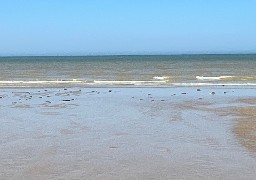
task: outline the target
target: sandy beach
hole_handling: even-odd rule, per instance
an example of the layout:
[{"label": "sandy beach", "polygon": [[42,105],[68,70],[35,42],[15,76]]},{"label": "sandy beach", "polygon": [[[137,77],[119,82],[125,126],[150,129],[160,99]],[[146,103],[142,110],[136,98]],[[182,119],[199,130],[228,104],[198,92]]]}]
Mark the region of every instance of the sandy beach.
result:
[{"label": "sandy beach", "polygon": [[32,88],[0,89],[0,179],[151,179],[254,179],[256,175],[256,105],[255,89],[248,87],[203,87],[199,88],[189,87],[174,87],[172,88]]},{"label": "sandy beach", "polygon": [[223,180],[256,180],[256,0],[248,1],[191,1],[165,0],[161,1],[75,0],[36,0],[32,1],[18,0],[0,2],[0,180]]}]

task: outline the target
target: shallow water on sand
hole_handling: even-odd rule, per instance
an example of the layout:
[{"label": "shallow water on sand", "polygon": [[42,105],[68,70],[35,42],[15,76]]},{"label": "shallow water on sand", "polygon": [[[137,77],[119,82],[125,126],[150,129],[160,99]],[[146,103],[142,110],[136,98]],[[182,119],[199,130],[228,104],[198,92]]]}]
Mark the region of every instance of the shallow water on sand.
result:
[{"label": "shallow water on sand", "polygon": [[0,123],[0,179],[147,179],[253,179],[256,174],[256,152],[245,145],[246,141],[241,141],[235,131],[238,120],[233,111],[225,111],[232,107],[241,105],[239,99],[255,97],[255,89],[243,88],[228,88],[224,87],[214,88],[205,87],[200,89],[192,88],[93,88],[13,89],[0,89],[0,112],[1,116]]}]

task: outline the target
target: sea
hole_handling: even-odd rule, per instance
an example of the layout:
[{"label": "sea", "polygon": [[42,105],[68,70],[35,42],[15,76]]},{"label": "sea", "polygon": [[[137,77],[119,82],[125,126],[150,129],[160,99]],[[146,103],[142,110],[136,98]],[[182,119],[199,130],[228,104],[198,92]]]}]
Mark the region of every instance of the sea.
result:
[{"label": "sea", "polygon": [[212,55],[209,54],[205,55],[127,55],[105,56],[44,56],[0,57],[0,88],[15,87],[106,87],[111,86],[116,87],[162,87],[185,86],[256,86],[256,54],[250,54]]}]

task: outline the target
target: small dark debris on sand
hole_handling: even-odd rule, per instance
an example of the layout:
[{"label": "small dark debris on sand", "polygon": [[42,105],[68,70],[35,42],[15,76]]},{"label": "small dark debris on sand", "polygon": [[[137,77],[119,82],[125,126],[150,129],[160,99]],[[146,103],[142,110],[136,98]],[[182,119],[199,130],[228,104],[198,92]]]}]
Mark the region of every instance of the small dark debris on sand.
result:
[{"label": "small dark debris on sand", "polygon": [[110,146],[109,148],[113,149],[117,149],[119,147],[115,146]]}]

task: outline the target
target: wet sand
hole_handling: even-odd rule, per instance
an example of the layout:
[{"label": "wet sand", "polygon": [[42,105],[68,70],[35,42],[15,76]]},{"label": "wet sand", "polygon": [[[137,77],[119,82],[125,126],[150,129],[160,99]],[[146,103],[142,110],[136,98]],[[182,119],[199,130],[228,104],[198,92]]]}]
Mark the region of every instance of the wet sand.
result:
[{"label": "wet sand", "polygon": [[254,179],[256,175],[256,98],[255,89],[245,88],[231,88],[226,87],[210,88],[204,87],[199,89],[182,87],[184,88],[76,88],[0,89],[0,112],[1,116],[0,123],[0,179]]},{"label": "wet sand", "polygon": [[254,153],[256,153],[256,100],[255,96],[250,98],[244,98],[238,99],[238,102],[243,105],[241,106],[233,107],[226,109],[226,112],[235,116],[236,120],[234,128],[234,133],[237,137],[241,144],[249,150]]}]

